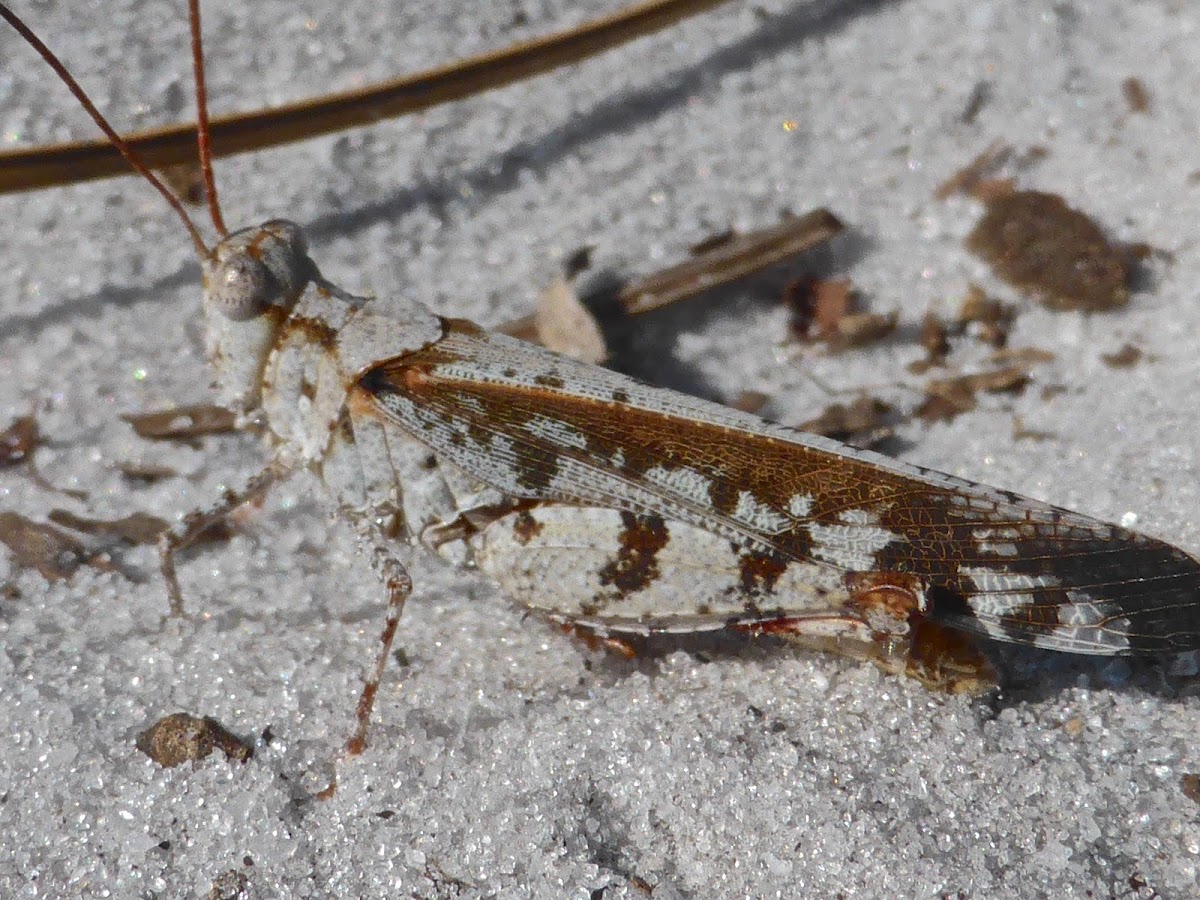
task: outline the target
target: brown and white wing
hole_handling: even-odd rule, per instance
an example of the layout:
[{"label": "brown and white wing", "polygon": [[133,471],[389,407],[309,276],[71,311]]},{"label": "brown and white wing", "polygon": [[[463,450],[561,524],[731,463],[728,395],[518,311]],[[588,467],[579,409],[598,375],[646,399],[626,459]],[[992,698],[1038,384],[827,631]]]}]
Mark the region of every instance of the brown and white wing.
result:
[{"label": "brown and white wing", "polygon": [[380,415],[408,431],[444,458],[512,497],[607,508],[679,523],[728,542],[743,559],[753,607],[787,609],[787,599],[774,590],[790,566],[802,566],[821,583],[841,582],[848,592],[893,589],[910,593],[916,612],[944,624],[1003,640],[1076,653],[1115,654],[1200,649],[1200,564],[1175,547],[1078,514],[768,423],[746,414],[633,380],[458,321],[446,320],[444,338],[425,348],[385,362],[364,374],[356,389],[368,392]]}]

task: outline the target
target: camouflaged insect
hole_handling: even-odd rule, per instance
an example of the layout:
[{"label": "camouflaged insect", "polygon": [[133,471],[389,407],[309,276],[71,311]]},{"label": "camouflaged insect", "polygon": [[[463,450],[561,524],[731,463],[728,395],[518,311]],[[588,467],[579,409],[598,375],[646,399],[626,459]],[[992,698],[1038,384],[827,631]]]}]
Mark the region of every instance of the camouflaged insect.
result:
[{"label": "camouflaged insect", "polygon": [[976,687],[986,669],[968,642],[956,641],[946,628],[1064,652],[1111,655],[1181,651],[1200,647],[1200,564],[1170,545],[1068,511],[765,422],[750,415],[643,383],[438,314],[405,297],[358,299],[323,281],[307,254],[299,227],[278,221],[231,236],[205,262],[210,344],[224,402],[245,416],[260,415],[278,455],[275,469],[311,468],[368,538],[382,575],[392,584],[395,615],[411,587],[379,522],[386,519],[403,539],[476,564],[520,604],[584,633],[619,639],[729,629],[781,635],[810,646],[858,655],[951,689]]},{"label": "camouflaged insect", "polygon": [[221,402],[264,433],[275,458],[246,488],[185,519],[161,539],[163,569],[176,610],[182,605],[172,557],[208,525],[297,468],[314,471],[361,537],[390,597],[378,655],[359,702],[357,730],[347,749],[360,750],[396,626],[412,585],[401,560],[418,544],[459,562],[474,562],[517,602],[582,634],[625,641],[662,633],[684,634],[727,629],[784,636],[807,646],[860,656],[942,687],[970,690],[986,678],[986,666],[966,634],[1070,653],[1117,655],[1200,649],[1200,563],[1172,546],[1078,514],[775,425],[740,412],[637,381],[435,313],[402,293],[370,300],[352,295],[321,279],[298,225],[277,220],[227,236],[211,252],[201,247],[208,348]]}]

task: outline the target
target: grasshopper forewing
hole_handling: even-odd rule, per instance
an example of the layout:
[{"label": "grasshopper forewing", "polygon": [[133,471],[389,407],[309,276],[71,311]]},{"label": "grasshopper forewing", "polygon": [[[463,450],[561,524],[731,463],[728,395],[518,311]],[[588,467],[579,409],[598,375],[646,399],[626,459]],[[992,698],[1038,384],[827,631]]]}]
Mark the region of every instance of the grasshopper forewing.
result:
[{"label": "grasshopper forewing", "polygon": [[243,488],[185,519],[161,538],[163,569],[175,610],[182,608],[172,557],[205,527],[299,468],[314,471],[357,533],[389,595],[386,625],[359,704],[351,753],[361,749],[396,626],[412,585],[403,560],[421,548],[478,565],[518,603],[583,633],[617,639],[723,630],[778,634],[805,645],[853,654],[945,687],[975,686],[982,668],[959,633],[1070,653],[1104,655],[1157,654],[1200,649],[1200,563],[1166,543],[1056,507],[765,422],[755,417],[631,379],[435,313],[401,291],[372,300],[352,295],[322,278],[298,225],[276,219],[223,237],[211,251],[199,239],[208,352],[222,403],[266,437],[272,461]]}]

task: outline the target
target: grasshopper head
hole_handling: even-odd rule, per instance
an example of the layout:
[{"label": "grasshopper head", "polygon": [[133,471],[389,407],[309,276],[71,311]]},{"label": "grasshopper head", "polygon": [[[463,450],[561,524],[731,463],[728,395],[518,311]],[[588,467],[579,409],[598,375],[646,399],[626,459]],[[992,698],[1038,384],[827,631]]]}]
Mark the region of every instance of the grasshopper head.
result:
[{"label": "grasshopper head", "polygon": [[220,403],[242,415],[260,405],[263,371],[279,331],[307,284],[318,272],[307,254],[307,243],[300,227],[286,220],[272,220],[258,226],[240,230],[223,239],[203,261],[204,304],[208,356],[214,368]]}]

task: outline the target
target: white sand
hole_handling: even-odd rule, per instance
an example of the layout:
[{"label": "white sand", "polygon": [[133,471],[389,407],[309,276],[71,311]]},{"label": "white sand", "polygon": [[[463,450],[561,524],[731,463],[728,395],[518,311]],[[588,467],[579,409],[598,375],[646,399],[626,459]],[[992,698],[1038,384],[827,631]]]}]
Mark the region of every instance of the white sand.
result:
[{"label": "white sand", "polygon": [[[1115,664],[1074,667],[1039,657],[1044,684],[991,703],[941,697],[857,663],[787,651],[616,663],[530,620],[474,575],[424,565],[398,640],[410,664],[389,671],[367,754],[341,769],[341,791],[328,803],[295,802],[321,780],[351,725],[352,705],[382,617],[382,592],[312,482],[299,477],[275,493],[231,543],[189,555],[181,576],[196,621],[160,623],[166,601],[150,549],[124,555],[143,583],[88,570],[52,586],[0,556],[0,575],[21,593],[0,603],[0,896],[202,897],[231,871],[245,875],[246,897],[644,897],[635,879],[657,886],[654,897],[1039,897],[1196,895],[1200,824],[1179,776],[1199,770],[1200,709],[1187,679]],[[218,165],[227,214],[237,224],[283,214],[309,227],[314,256],[331,279],[356,292],[410,291],[440,311],[492,324],[526,312],[567,253],[592,243],[602,264],[644,273],[729,223],[749,228],[825,204],[855,228],[821,270],[847,274],[878,309],[896,309],[911,328],[929,308],[950,312],[973,280],[1011,298],[961,246],[980,209],[973,200],[935,201],[934,186],[996,139],[1048,154],[1017,173],[1022,185],[1059,192],[1123,238],[1165,250],[1126,310],[1092,317],[1023,306],[1011,342],[1056,353],[1021,398],[991,397],[950,425],[905,425],[905,459],[1050,500],[1199,550],[1195,400],[1200,381],[1196,50],[1200,10],[1180,1],[1029,4],[925,0],[889,4],[764,1],[722,10],[574,69],[426,115]],[[191,447],[138,441],[118,414],[206,399],[208,376],[197,333],[197,270],[179,226],[144,185],[125,179],[0,199],[0,423],[43,403],[39,469],[53,484],[88,492],[85,504],[38,488],[20,471],[0,472],[0,508],[41,520],[52,506],[108,518],[140,510],[174,518],[249,475],[264,458],[253,440],[231,435]],[[214,105],[246,109],[379,79],[585,19],[616,3],[333,5],[207,3]],[[910,408],[918,401],[903,365],[921,354],[909,339],[839,356],[796,355],[785,345],[787,313],[751,291],[641,324],[629,348],[643,377],[726,400],[749,388],[770,395],[769,414],[793,423],[865,385]],[[180,3],[30,4],[30,18],[122,128],[183,118],[190,93]],[[0,141],[13,147],[93,134],[88,122],[31,53],[6,34],[0,71]],[[275,735],[244,767],[219,758],[164,771],[133,748],[138,730],[176,709],[214,716],[242,735]],[[138,487],[117,473],[124,461],[163,463],[187,476]],[[1130,370],[1110,370],[1099,359],[1129,341],[1153,356]],[[1129,112],[1120,85],[1130,75],[1144,81],[1153,102],[1147,115]],[[979,81],[991,87],[973,123],[961,117]],[[1053,438],[1014,441],[1014,415]],[[954,361],[977,364],[985,351],[964,346]]]}]

